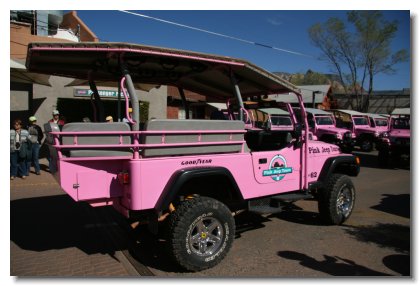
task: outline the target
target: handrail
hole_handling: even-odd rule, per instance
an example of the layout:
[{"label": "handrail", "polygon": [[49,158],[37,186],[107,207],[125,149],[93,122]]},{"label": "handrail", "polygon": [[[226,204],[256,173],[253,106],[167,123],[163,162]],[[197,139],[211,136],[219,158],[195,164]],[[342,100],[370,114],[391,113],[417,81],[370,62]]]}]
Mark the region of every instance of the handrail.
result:
[{"label": "handrail", "polygon": [[177,143],[167,143],[163,142],[159,144],[154,143],[152,144],[112,144],[102,145],[98,144],[84,145],[52,145],[57,149],[79,149],[102,148],[137,148],[147,149],[150,148],[158,148],[181,147],[185,147],[208,146],[229,145],[233,145],[242,144],[246,142],[243,140],[238,140],[236,141],[213,141],[205,142],[201,141],[199,142]]},{"label": "handrail", "polygon": [[[100,148],[104,149],[109,148],[139,148],[143,149],[156,148],[183,147],[208,146],[245,144],[245,140],[233,140],[233,134],[242,134],[246,133],[246,130],[172,130],[168,131],[160,130],[152,130],[150,131],[70,131],[50,132],[50,134],[54,136],[55,142],[54,147],[58,149],[83,149]],[[85,136],[94,136],[97,135],[119,135],[120,139],[118,144],[88,144],[78,145],[78,136],[82,137]],[[168,135],[197,135],[196,142],[170,143],[165,142]],[[161,143],[139,143],[139,137],[142,135],[160,135],[161,139]],[[228,139],[221,141],[202,141],[202,135],[211,135],[213,134],[222,134],[229,135]],[[61,136],[73,136],[73,144],[65,145],[61,144],[59,138]],[[135,137],[134,143],[127,144],[123,143],[122,136],[131,135]]]},{"label": "handrail", "polygon": [[125,90],[124,83],[125,85],[125,77],[122,77],[121,82],[120,81],[121,88],[125,98],[126,112],[126,118],[129,122],[129,123],[133,124],[136,122],[134,122],[129,114],[128,109],[129,111],[129,101],[128,96]]},{"label": "handrail", "polygon": [[248,131],[244,130],[167,130],[169,131],[161,130],[151,130],[149,131],[59,131],[49,132],[49,134],[56,135],[120,135],[118,134],[124,135],[128,135],[143,134],[147,135],[152,134],[150,135],[161,134],[175,134],[173,135],[180,134],[244,134]]}]

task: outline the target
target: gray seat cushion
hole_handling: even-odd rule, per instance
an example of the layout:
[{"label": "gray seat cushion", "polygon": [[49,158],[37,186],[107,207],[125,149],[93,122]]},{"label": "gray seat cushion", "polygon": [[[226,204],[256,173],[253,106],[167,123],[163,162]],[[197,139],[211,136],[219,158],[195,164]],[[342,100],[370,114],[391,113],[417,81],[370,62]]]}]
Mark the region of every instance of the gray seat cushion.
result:
[{"label": "gray seat cushion", "polygon": [[[182,120],[160,119],[155,119],[147,122],[145,126],[145,131],[160,131],[183,130],[237,130],[244,131],[244,123],[241,121],[215,120]],[[242,144],[235,144],[231,145],[216,145],[196,146],[157,148],[147,148],[142,151],[142,157],[148,157],[183,155],[202,154],[225,153],[241,152],[242,148]],[[194,143],[198,142],[198,135],[180,134],[173,135],[169,134],[165,134],[165,144],[178,143]],[[230,134],[203,134],[201,137],[201,142],[209,142],[230,141]],[[160,144],[162,141],[161,133],[156,135],[145,135],[141,137],[141,143],[146,144]],[[239,141],[243,140],[244,136],[243,134],[233,134],[232,141]]]},{"label": "gray seat cushion", "polygon": [[[124,122],[104,123],[78,122],[76,123],[69,123],[63,126],[63,132],[90,131],[131,131],[130,126]],[[132,156],[132,151],[128,148],[99,148],[101,147],[93,149],[63,149],[63,154],[64,154],[70,157],[96,157],[119,156]],[[103,145],[120,144],[120,135],[98,135],[93,134],[89,135],[77,136],[77,141],[78,145]],[[62,135],[62,145],[74,145],[74,135]],[[131,144],[131,136],[125,134],[122,138],[122,144]]]}]

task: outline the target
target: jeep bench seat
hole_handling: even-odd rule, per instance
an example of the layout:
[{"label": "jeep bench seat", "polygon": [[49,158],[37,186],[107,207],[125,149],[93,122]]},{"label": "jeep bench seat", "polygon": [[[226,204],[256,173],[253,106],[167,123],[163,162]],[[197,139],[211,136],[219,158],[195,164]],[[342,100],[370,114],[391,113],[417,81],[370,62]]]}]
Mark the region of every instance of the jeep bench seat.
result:
[{"label": "jeep bench seat", "polygon": [[[153,119],[145,123],[145,131],[162,131],[163,135],[165,131],[192,131],[199,130],[208,131],[212,130],[235,131],[244,131],[244,122],[240,121],[220,120],[189,120]],[[215,145],[191,146],[170,147],[150,148],[145,147],[141,152],[141,156],[146,158],[149,157],[187,155],[225,153],[235,153],[242,152],[242,143],[237,144]],[[232,134],[226,133],[224,134],[201,134],[201,142],[215,142],[244,141],[244,134]],[[196,134],[164,134],[164,141],[166,144],[185,143],[197,143],[200,132]],[[140,139],[140,144],[162,144],[162,134],[143,134]]]},{"label": "jeep bench seat", "polygon": [[[104,123],[76,122],[74,123],[69,123],[64,125],[62,130],[63,132],[96,131],[131,131],[130,126],[124,122]],[[63,155],[70,157],[96,157],[133,156],[133,152],[128,148],[106,148],[102,149],[97,148],[93,149],[63,149]],[[77,135],[77,141],[78,145],[103,145],[120,144],[120,135],[108,135],[93,134],[89,135]],[[75,135],[62,135],[62,145],[75,145],[74,140]],[[131,135],[122,135],[122,144],[131,144]]]}]

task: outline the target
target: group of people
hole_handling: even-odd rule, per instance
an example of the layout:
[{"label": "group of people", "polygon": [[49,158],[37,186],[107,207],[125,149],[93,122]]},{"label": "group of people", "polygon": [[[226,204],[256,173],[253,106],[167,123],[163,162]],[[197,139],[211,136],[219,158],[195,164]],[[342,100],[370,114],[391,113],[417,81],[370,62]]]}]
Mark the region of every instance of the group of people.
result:
[{"label": "group of people", "polygon": [[[24,179],[29,175],[31,165],[33,165],[35,170],[35,174],[40,175],[41,173],[39,162],[39,153],[43,138],[44,138],[44,134],[41,128],[37,123],[37,119],[34,115],[29,118],[29,124],[26,129],[23,128],[21,119],[14,119],[12,128],[10,131],[10,179],[13,180],[17,177]],[[58,110],[54,110],[52,114],[52,119],[48,121],[62,126],[66,123],[60,118],[60,114]]]},{"label": "group of people", "polygon": [[[43,138],[44,138],[44,134],[41,128],[37,123],[37,119],[34,115],[29,118],[29,124],[26,129],[23,128],[21,119],[15,119],[11,130],[10,131],[10,179],[13,180],[17,177],[24,179],[29,175],[32,164],[35,170],[35,174],[40,175],[39,153]],[[60,113],[58,110],[54,110],[52,114],[52,118],[48,121],[54,123],[61,127],[65,124],[64,120],[60,117]],[[113,117],[108,115],[105,120],[109,123],[114,122]],[[48,155],[49,167],[53,173],[51,159]],[[83,118],[83,122],[91,122],[89,117]],[[123,122],[129,122],[129,120],[124,117]],[[129,114],[132,115],[132,108],[129,108]]]}]

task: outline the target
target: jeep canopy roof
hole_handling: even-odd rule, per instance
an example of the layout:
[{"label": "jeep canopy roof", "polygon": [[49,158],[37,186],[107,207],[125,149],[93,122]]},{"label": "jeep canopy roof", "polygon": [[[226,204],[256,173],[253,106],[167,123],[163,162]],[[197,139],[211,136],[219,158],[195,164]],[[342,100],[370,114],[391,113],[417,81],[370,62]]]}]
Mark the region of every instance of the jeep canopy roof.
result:
[{"label": "jeep canopy roof", "polygon": [[212,96],[221,99],[232,96],[231,71],[236,79],[242,96],[256,96],[276,93],[291,92],[300,93],[299,89],[290,83],[267,71],[247,61],[228,57],[166,48],[124,43],[84,43],[29,43],[26,65],[27,69],[32,72],[82,79],[87,79],[90,74],[95,81],[118,81],[122,76],[120,63],[124,63],[134,83],[162,85],[172,85],[208,96]]},{"label": "jeep canopy roof", "polygon": [[395,108],[392,112],[391,114],[394,115],[410,115],[410,108]]},{"label": "jeep canopy roof", "polygon": [[283,110],[279,108],[261,108],[257,110],[259,110],[270,115],[285,115],[290,116],[290,113],[287,111]]},{"label": "jeep canopy roof", "polygon": [[371,113],[367,113],[365,114],[372,118],[377,119],[388,119],[383,115]]},{"label": "jeep canopy roof", "polygon": [[331,112],[326,111],[314,108],[305,108],[306,112],[309,113],[316,115],[332,115]]},{"label": "jeep canopy roof", "polygon": [[348,114],[354,116],[367,116],[367,114],[360,112],[352,110],[341,110],[337,109],[336,111]]}]

